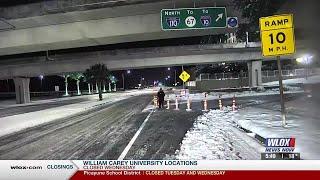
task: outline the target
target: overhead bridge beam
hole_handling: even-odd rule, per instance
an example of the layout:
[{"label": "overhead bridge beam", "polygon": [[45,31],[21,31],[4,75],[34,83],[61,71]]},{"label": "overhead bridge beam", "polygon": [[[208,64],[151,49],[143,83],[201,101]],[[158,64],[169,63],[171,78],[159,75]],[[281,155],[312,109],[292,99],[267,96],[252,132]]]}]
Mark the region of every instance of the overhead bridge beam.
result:
[{"label": "overhead bridge beam", "polygon": [[169,56],[147,57],[135,57],[129,56],[126,58],[111,58],[107,56],[89,56],[81,58],[74,57],[73,59],[69,59],[53,61],[45,61],[34,63],[17,64],[15,65],[0,66],[0,79],[23,76],[26,77],[33,77],[41,75],[52,75],[61,74],[69,72],[79,72],[83,71],[92,65],[98,63],[105,63],[110,70],[134,69],[167,66],[185,65],[200,64],[205,64],[219,62],[244,61],[262,59],[260,51],[243,51],[245,52],[231,51],[230,50],[223,53],[203,54],[196,54],[181,55]]}]

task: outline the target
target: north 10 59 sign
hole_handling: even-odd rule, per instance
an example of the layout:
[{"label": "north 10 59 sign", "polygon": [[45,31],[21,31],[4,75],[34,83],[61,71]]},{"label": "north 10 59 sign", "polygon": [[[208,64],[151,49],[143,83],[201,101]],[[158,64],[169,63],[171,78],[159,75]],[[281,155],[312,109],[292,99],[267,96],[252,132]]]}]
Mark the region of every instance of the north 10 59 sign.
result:
[{"label": "north 10 59 sign", "polygon": [[260,31],[262,46],[262,55],[265,56],[274,56],[287,55],[295,53],[295,41],[294,34],[293,17],[292,13],[287,15],[279,15],[267,17],[263,17],[259,19],[260,27]]},{"label": "north 10 59 sign", "polygon": [[161,25],[163,30],[173,30],[194,29],[218,28],[224,28],[227,26],[226,23],[226,16],[227,16],[225,7],[207,7],[203,8],[194,8],[172,9],[165,9],[161,10]]}]

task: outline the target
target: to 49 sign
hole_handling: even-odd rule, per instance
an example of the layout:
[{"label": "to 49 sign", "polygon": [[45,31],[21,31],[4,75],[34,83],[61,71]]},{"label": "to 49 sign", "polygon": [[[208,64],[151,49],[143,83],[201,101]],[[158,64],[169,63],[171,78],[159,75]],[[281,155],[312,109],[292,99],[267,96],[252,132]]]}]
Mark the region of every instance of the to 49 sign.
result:
[{"label": "to 49 sign", "polygon": [[295,52],[294,33],[293,26],[293,22],[292,15],[285,15],[281,16],[274,16],[262,18],[260,20],[261,39],[262,43],[262,52],[264,56],[275,56],[282,55],[291,54]]}]

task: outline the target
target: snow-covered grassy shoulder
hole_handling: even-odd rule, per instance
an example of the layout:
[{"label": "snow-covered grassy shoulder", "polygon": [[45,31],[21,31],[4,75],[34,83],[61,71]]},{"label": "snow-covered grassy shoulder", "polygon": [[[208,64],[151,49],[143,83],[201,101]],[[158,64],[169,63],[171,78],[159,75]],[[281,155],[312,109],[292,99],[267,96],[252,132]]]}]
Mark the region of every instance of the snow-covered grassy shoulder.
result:
[{"label": "snow-covered grassy shoulder", "polygon": [[[287,85],[300,84],[313,84],[320,83],[320,75],[314,75],[316,76],[311,76],[306,79],[307,78],[299,78],[283,80],[283,84]],[[263,83],[263,85],[270,86],[275,85],[279,85],[279,82],[277,81],[271,81],[273,82]]]},{"label": "snow-covered grassy shoulder", "polygon": [[214,160],[229,160],[252,159],[259,159],[260,157],[261,145],[253,139],[243,132],[240,132],[235,126],[234,128],[233,119],[235,112],[232,112],[231,107],[227,107],[222,110],[213,110],[203,115],[198,117],[194,124],[192,129],[187,132],[185,137],[182,142],[180,149],[176,153],[176,157],[177,159]]},{"label": "snow-covered grassy shoulder", "polygon": [[[257,96],[274,95],[279,94],[279,90],[278,88],[265,90],[262,88],[262,90],[258,91],[252,91],[232,92],[210,92],[207,96],[206,98],[209,100],[214,100],[219,99],[220,96],[221,98],[222,99],[236,97],[250,97]],[[186,101],[189,97],[192,101],[201,101],[205,99],[205,94],[206,93],[191,93],[188,95],[184,96],[180,96],[180,93],[181,92],[177,91],[173,94],[169,94],[166,98],[171,99],[169,100],[174,101],[177,97],[179,101],[180,100]],[[287,86],[289,87],[285,87],[285,94],[298,93],[302,93],[304,92],[301,88],[297,87],[293,87]]]},{"label": "snow-covered grassy shoulder", "polygon": [[[287,118],[288,125],[283,128],[280,113],[280,105],[276,102],[271,104],[267,104],[262,106],[249,106],[234,112],[229,107],[222,110],[211,110],[207,113],[198,117],[195,121],[192,128],[186,134],[182,142],[180,149],[176,153],[176,159],[195,159],[199,160],[204,159],[216,160],[223,159],[260,159],[260,153],[266,150],[257,139],[251,138],[252,134],[259,135],[259,141],[261,138],[271,138],[275,137],[279,138],[296,137],[296,147],[295,151],[301,153],[301,158],[311,160],[320,159],[319,151],[320,145],[318,142],[320,138],[319,127],[320,123],[317,116],[311,116],[317,111],[316,107],[311,111],[309,106],[306,111],[299,106],[302,109],[294,109],[294,111],[288,111]],[[237,127],[248,130],[251,133],[246,133]],[[299,100],[288,103],[286,104],[299,103]]]},{"label": "snow-covered grassy shoulder", "polygon": [[319,151],[320,149],[320,143],[318,143],[320,138],[320,134],[318,128],[319,126],[318,119],[314,119],[310,117],[303,116],[292,114],[287,114],[287,121],[288,125],[283,128],[279,110],[270,110],[262,108],[254,107],[249,107],[244,109],[239,110],[239,112],[235,114],[233,118],[236,123],[241,127],[259,135],[264,138],[279,137],[277,138],[296,137],[296,152],[301,152],[301,158],[306,159],[320,159]]}]

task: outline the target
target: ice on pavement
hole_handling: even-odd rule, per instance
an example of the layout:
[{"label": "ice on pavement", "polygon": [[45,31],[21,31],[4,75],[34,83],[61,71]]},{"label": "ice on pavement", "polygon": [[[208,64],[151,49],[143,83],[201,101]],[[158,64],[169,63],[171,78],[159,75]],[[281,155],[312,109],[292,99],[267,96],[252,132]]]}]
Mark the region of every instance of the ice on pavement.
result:
[{"label": "ice on pavement", "polygon": [[260,159],[260,153],[263,149],[262,145],[257,142],[256,140],[249,136],[245,133],[236,128],[233,122],[234,120],[235,112],[232,112],[231,108],[227,107],[222,110],[213,110],[198,117],[198,118],[194,123],[193,128],[186,133],[185,137],[182,142],[180,149],[176,153],[176,159],[192,159],[201,160],[205,159],[210,160],[229,160],[252,159]]},{"label": "ice on pavement", "polygon": [[[0,119],[0,136],[1,136],[22,130],[31,127],[45,123],[62,118],[64,118],[96,107],[101,105],[118,101],[134,96],[144,94],[153,93],[153,91],[149,89],[143,90],[134,90],[121,93],[111,93],[103,94],[105,100],[101,101],[98,101],[98,95],[88,95],[88,101],[52,108],[39,111],[32,112],[21,114],[4,117]],[[79,96],[80,98],[84,96]]]}]

